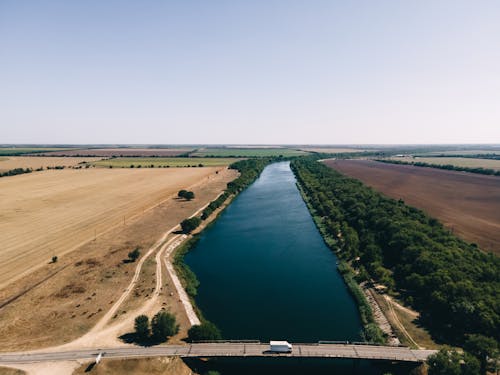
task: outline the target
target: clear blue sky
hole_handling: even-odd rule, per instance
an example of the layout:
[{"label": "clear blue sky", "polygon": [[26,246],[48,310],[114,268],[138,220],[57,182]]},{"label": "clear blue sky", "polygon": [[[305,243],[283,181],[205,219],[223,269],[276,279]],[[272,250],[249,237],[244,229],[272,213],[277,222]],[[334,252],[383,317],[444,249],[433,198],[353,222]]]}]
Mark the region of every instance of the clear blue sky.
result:
[{"label": "clear blue sky", "polygon": [[340,1],[307,0],[147,1],[36,1],[0,0],[0,143],[314,143],[329,144],[352,143],[500,143],[500,2],[496,0]]}]

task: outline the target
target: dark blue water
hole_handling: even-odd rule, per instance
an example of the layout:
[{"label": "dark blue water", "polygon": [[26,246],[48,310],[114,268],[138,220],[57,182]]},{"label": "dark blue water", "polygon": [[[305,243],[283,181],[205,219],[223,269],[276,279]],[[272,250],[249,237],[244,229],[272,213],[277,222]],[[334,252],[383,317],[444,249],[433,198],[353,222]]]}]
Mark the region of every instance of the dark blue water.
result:
[{"label": "dark blue water", "polygon": [[196,302],[207,319],[214,322],[221,330],[225,338],[238,339],[258,339],[265,341],[272,339],[283,339],[294,342],[315,342],[319,340],[360,340],[361,325],[356,305],[347,290],[336,267],[336,257],[325,245],[295,184],[295,178],[287,161],[268,166],[255,183],[239,195],[212,226],[203,232],[199,241],[185,259],[200,281]]}]

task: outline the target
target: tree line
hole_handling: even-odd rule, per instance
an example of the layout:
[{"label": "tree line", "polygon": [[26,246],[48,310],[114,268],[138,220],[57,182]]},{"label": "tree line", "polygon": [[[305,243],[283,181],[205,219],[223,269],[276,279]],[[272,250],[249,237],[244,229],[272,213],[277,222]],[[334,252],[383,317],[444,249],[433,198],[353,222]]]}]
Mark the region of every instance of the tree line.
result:
[{"label": "tree line", "polygon": [[461,171],[480,174],[500,176],[500,171],[488,168],[478,167],[467,167],[459,166],[448,164],[434,164],[423,162],[414,162],[389,159],[375,159],[376,161],[385,163],[396,164],[411,165],[421,167],[425,167],[442,169],[446,170]]},{"label": "tree line", "polygon": [[467,243],[456,237],[440,223],[416,208],[408,206],[401,200],[397,201],[383,196],[354,179],[345,176],[309,157],[294,160],[291,165],[299,183],[314,209],[313,215],[318,217],[328,236],[327,242],[340,258],[349,262],[358,269],[357,281],[372,278],[386,285],[390,291],[399,293],[403,299],[421,313],[421,320],[438,340],[462,346],[473,334],[498,341],[500,336],[500,258],[480,251],[476,245]]}]

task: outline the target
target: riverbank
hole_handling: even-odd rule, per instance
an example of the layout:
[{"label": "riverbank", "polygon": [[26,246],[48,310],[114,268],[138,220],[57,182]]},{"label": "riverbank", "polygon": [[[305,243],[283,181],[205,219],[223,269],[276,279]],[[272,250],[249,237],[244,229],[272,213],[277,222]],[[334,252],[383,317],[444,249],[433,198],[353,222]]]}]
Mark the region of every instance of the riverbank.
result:
[{"label": "riverbank", "polygon": [[[388,339],[395,336],[394,332],[385,328],[380,320],[376,321],[371,304],[368,299],[361,285],[355,279],[355,273],[351,266],[343,260],[339,260],[337,263],[339,271],[349,292],[356,302],[361,320],[363,324],[363,334],[366,340],[376,343],[387,343],[400,344],[398,341]],[[296,175],[297,181],[297,187],[311,215],[316,226],[321,234],[326,245],[335,253],[338,249],[337,240],[330,235],[326,229],[311,202],[309,198],[300,184],[300,180]]]}]

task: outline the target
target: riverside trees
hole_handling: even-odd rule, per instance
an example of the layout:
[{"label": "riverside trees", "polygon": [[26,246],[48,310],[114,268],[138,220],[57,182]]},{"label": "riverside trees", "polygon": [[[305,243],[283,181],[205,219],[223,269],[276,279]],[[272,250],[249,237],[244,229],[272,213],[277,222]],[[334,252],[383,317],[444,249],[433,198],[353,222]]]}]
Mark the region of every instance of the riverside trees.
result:
[{"label": "riverside trees", "polygon": [[292,168],[301,186],[314,210],[313,215],[318,217],[330,247],[343,259],[354,260],[359,256],[359,262],[372,278],[381,282],[401,295],[406,301],[421,312],[421,319],[435,337],[460,345],[464,343],[468,334],[480,334],[498,341],[500,337],[500,300],[497,295],[500,288],[500,258],[483,252],[454,236],[436,220],[429,217],[421,211],[398,201],[384,197],[356,180],[346,177],[311,158],[302,158],[292,161]]}]

